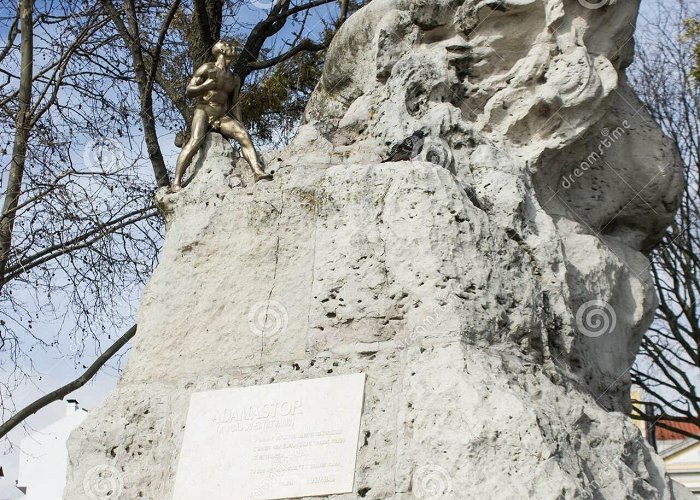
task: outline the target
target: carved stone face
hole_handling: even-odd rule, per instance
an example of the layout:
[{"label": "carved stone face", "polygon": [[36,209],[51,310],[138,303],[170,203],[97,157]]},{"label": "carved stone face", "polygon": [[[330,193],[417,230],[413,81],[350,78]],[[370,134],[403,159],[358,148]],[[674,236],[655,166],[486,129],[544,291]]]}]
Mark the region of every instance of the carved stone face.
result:
[{"label": "carved stone face", "polygon": [[[565,292],[549,294],[549,304],[559,303],[559,316],[568,326],[557,340],[566,361],[594,386],[606,387],[619,376],[619,366],[630,366],[653,311],[654,296],[644,252],[657,242],[673,219],[683,185],[676,149],[663,135],[627,84],[624,70],[631,63],[633,31],[640,0],[605,2],[604,8],[593,9],[576,0],[374,0],[349,19],[336,35],[327,54],[323,77],[306,108],[305,121],[288,154],[307,158],[310,150],[333,163],[375,162],[385,158],[391,147],[420,129],[428,133],[420,160],[446,167],[459,182],[475,192],[499,232],[526,227],[522,240],[539,239],[537,251],[549,256],[542,266],[563,274],[550,277]],[[577,333],[576,313],[580,305],[594,299],[604,301],[617,311],[616,333],[595,341]],[[629,399],[623,386],[618,400]],[[630,300],[619,290],[632,290]],[[556,246],[545,250],[548,240]]]},{"label": "carved stone face", "polygon": [[[547,211],[558,216],[566,214],[597,232],[623,237],[634,249],[646,249],[660,237],[673,216],[680,188],[674,148],[637,112],[642,106],[629,90],[623,73],[633,54],[632,34],[639,1],[612,2],[604,9],[591,9],[577,1],[505,0],[497,3],[466,0],[411,1],[375,0],[345,23],[329,48],[322,81],[307,107],[305,121],[327,139],[333,149],[347,159],[372,160],[385,154],[386,144],[392,144],[419,129],[431,128],[429,137],[441,139],[438,155],[459,176],[471,177],[476,168],[474,150],[480,145],[494,145],[499,153],[533,169],[531,178]],[[620,193],[620,175],[633,187]],[[583,162],[589,157],[602,160],[598,166]],[[642,200],[635,194],[649,182]],[[588,175],[578,180],[582,164]],[[615,131],[614,142],[604,134]]]}]

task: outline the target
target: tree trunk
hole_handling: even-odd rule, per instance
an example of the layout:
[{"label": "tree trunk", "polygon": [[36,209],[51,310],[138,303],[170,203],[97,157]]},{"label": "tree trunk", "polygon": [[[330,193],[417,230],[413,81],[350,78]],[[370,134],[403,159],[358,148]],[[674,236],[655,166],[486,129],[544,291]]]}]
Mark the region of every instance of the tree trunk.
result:
[{"label": "tree trunk", "polygon": [[158,141],[156,126],[153,110],[152,85],[149,80],[139,42],[139,31],[135,8],[133,0],[126,0],[126,9],[130,39],[126,41],[132,55],[136,81],[139,88],[140,98],[140,115],[144,129],[144,137],[156,179],[158,187],[169,186],[169,177]]},{"label": "tree trunk", "polygon": [[16,209],[21,192],[23,176],[25,168],[27,147],[30,133],[31,123],[30,113],[33,72],[33,0],[21,0],[19,6],[21,22],[21,53],[20,84],[18,96],[19,105],[15,125],[15,132],[14,143],[7,185],[0,222],[0,277],[4,275],[9,258],[12,242],[12,236],[16,214]]},{"label": "tree trunk", "polygon": [[144,62],[143,55],[139,41],[139,32],[137,16],[133,0],[126,0],[125,6],[127,25],[125,25],[111,0],[102,0],[102,3],[123,39],[132,57],[132,61],[135,74],[135,79],[140,93],[140,115],[144,129],[144,138],[158,187],[169,186],[169,177],[158,141],[155,118],[154,119],[152,92],[153,85],[150,79]]},{"label": "tree trunk", "polygon": [[195,69],[211,59],[211,47],[218,41],[221,31],[223,12],[223,0],[194,0],[192,17],[190,23],[190,34],[189,39],[190,51],[190,55]]}]

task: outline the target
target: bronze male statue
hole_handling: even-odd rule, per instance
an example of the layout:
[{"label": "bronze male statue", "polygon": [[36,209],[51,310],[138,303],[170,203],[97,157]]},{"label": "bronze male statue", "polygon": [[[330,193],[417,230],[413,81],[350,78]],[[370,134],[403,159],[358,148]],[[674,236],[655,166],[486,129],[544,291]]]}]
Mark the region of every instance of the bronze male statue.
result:
[{"label": "bronze male statue", "polygon": [[272,175],[264,172],[259,164],[257,154],[249,134],[242,124],[239,97],[241,82],[240,77],[231,71],[230,67],[237,54],[235,46],[228,41],[220,40],[211,48],[216,61],[204,64],[196,70],[186,89],[186,95],[196,101],[191,127],[191,135],[188,141],[183,147],[177,161],[175,176],[171,189],[175,192],[182,189],[182,179],[193,157],[201,146],[208,131],[218,131],[228,139],[234,139],[240,144],[242,153],[254,172],[256,182],[263,179],[271,179]]}]

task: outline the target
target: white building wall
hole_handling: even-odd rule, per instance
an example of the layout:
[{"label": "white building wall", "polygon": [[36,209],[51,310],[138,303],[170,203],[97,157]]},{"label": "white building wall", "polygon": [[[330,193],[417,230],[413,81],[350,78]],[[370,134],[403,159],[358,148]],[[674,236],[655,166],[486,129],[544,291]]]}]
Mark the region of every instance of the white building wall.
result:
[{"label": "white building wall", "polygon": [[42,429],[32,433],[21,441],[20,447],[18,477],[17,486],[26,488],[26,500],[62,500],[63,491],[65,486],[68,460],[66,442],[71,432],[88,416],[86,411],[78,407],[77,403],[69,403],[64,417],[56,422]]},{"label": "white building wall", "polygon": [[687,440],[676,445],[676,449],[670,448],[662,455],[666,464],[667,471],[671,478],[687,487],[699,500],[700,498],[700,442],[692,440]]}]

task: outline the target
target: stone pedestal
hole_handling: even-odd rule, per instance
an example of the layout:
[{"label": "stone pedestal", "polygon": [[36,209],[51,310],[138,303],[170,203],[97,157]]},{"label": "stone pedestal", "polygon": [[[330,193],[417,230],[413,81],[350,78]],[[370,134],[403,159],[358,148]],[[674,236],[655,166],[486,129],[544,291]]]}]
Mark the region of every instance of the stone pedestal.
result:
[{"label": "stone pedestal", "polygon": [[[630,420],[629,371],[656,304],[646,253],[673,218],[682,184],[675,148],[660,133],[625,83],[624,68],[629,64],[637,1],[611,2],[603,9],[588,9],[574,0],[480,2],[375,0],[348,20],[330,46],[322,79],[309,104],[303,125],[291,146],[266,159],[275,181],[252,184],[246,165],[235,165],[231,148],[218,134],[209,134],[189,185],[179,194],[158,193],[158,202],[169,223],[161,261],[141,299],[137,333],[123,379],[102,407],[94,411],[69,443],[71,464],[65,498],[88,499],[97,486],[111,498],[171,499],[190,395],[194,392],[354,373],[367,374],[354,492],[332,498],[405,499],[661,499],[684,498],[667,479],[663,466]],[[410,161],[381,163],[391,148],[418,129],[427,136]]]}]

